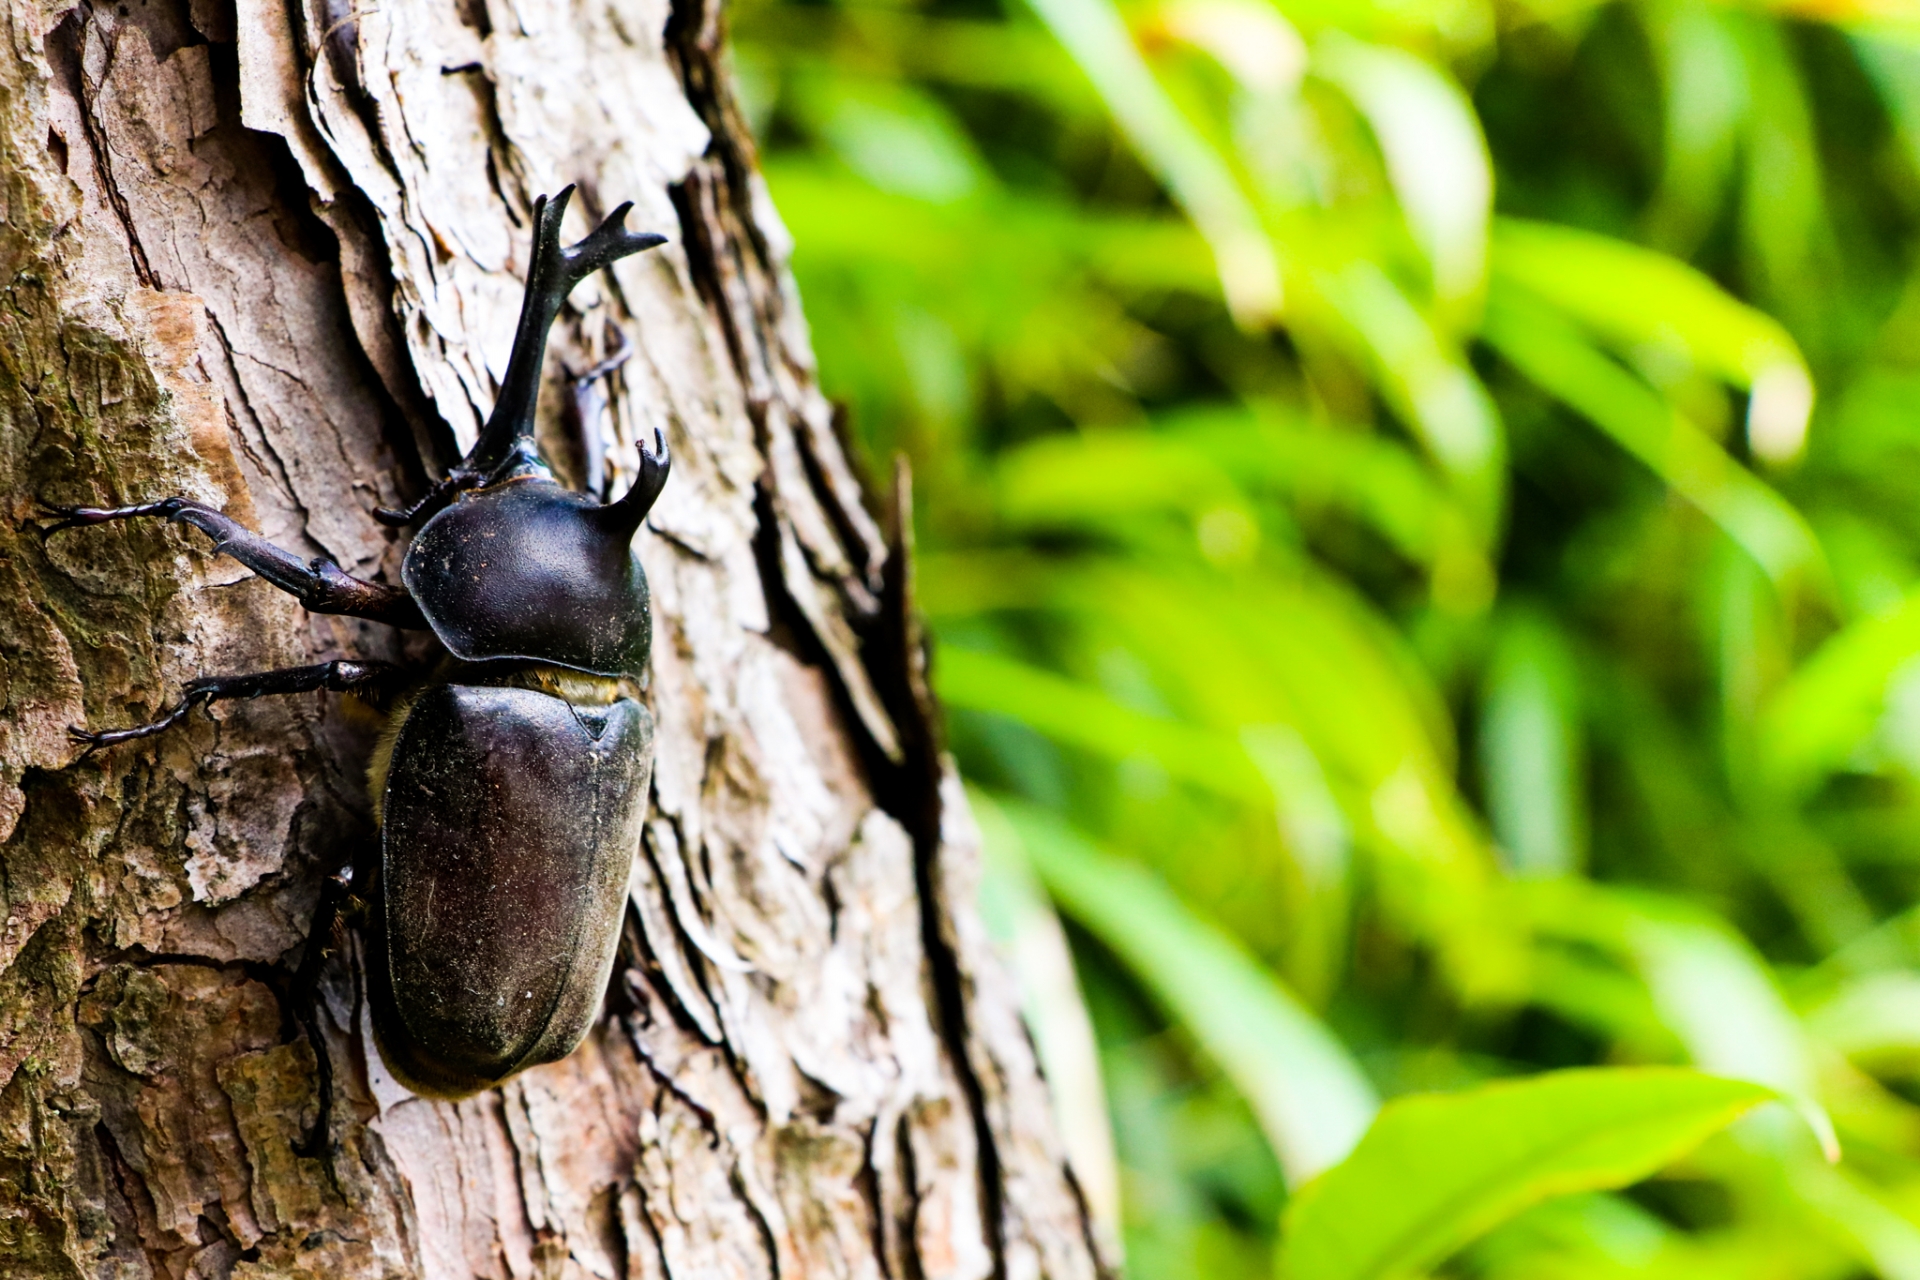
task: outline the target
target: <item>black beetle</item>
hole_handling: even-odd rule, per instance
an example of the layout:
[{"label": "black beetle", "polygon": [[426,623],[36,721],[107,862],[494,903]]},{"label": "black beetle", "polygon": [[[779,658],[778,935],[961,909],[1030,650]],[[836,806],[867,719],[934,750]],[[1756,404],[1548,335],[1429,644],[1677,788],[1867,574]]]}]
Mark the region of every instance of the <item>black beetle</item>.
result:
[{"label": "black beetle", "polygon": [[[161,732],[212,701],[327,689],[359,693],[391,707],[368,773],[380,830],[377,855],[352,871],[351,894],[365,909],[368,1001],[378,1049],[395,1078],[422,1095],[462,1098],[573,1051],[591,1025],[616,958],[631,863],[645,818],[652,759],[653,720],[638,697],[650,654],[651,620],[647,583],[631,543],[669,475],[665,435],[641,447],[641,475],[615,503],[562,488],[536,452],[534,421],[548,332],[570,290],[594,271],[665,240],[625,229],[626,203],[571,249],[559,237],[572,186],[534,205],[534,252],[512,353],[496,405],[470,453],[412,509],[375,514],[393,526],[425,519],[402,562],[403,589],[351,577],[329,560],[304,561],[202,505],[179,497],[117,508],[44,507],[55,520],[42,533],[152,514],[197,527],[229,555],[316,611],[433,630],[450,656],[423,682],[390,663],[350,661],[190,681],[180,702],[155,722],[112,732],[71,731],[92,750]],[[300,979],[310,986],[349,883],[330,879],[306,949]],[[302,1013],[321,1068],[319,1139],[325,1135],[332,1082],[326,1054],[308,1010]]]}]

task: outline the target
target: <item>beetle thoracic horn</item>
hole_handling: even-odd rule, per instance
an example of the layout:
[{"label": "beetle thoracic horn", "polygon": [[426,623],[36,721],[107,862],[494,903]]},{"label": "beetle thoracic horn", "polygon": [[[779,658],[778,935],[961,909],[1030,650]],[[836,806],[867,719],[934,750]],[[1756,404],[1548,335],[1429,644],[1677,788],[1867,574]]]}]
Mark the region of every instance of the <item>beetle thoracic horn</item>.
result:
[{"label": "beetle thoracic horn", "polygon": [[634,232],[622,225],[633,204],[623,202],[592,232],[570,249],[562,247],[561,224],[575,188],[571,183],[550,200],[540,196],[534,205],[534,243],[524,300],[508,365],[496,403],[475,445],[461,465],[461,471],[484,475],[493,472],[521,451],[533,460],[534,412],[549,330],[570,291],[589,275],[621,258],[665,243],[664,235]]},{"label": "beetle thoracic horn", "polygon": [[667,480],[671,461],[665,434],[656,428],[654,444],[650,446],[642,439],[640,451],[640,471],[630,488],[618,501],[606,504],[599,509],[605,528],[616,536],[629,539],[636,533],[661,492]]}]

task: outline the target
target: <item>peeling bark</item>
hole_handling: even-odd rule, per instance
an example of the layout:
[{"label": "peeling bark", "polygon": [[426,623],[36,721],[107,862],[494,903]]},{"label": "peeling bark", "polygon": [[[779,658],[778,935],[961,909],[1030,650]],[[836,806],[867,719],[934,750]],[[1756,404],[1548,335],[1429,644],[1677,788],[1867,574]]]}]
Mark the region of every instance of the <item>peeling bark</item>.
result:
[{"label": "peeling bark", "polygon": [[[971,907],[978,844],[938,738],[912,613],[904,512],[873,517],[819,390],[779,227],[721,68],[721,15],[698,0],[432,0],[370,7],[341,0],[28,0],[0,16],[0,436],[6,516],[0,542],[0,1275],[118,1277],[1090,1277],[1103,1274],[1024,1028]],[[309,1160],[293,1149],[317,1110],[317,1067],[288,1002],[320,881],[374,834],[362,769],[378,722],[355,703],[319,695],[243,704],[82,762],[65,729],[147,720],[192,676],[355,657],[430,663],[432,641],[344,618],[311,616],[180,529],[138,522],[39,539],[25,529],[37,499],[112,504],[178,494],[216,505],[281,544],[393,582],[404,543],[369,514],[417,495],[472,440],[502,374],[518,307],[533,196],[576,181],[575,236],[622,198],[675,242],[583,285],[556,327],[551,377],[633,342],[600,423],[617,484],[633,476],[642,432],[669,431],[675,476],[637,543],[655,591],[655,802],[634,867],[626,942],[603,1020],[577,1054],[458,1105],[414,1098],[387,1077],[371,1047],[351,934],[327,965],[321,1018],[336,1072],[337,1152]],[[543,399],[543,441],[563,472],[581,463],[555,384]]]}]

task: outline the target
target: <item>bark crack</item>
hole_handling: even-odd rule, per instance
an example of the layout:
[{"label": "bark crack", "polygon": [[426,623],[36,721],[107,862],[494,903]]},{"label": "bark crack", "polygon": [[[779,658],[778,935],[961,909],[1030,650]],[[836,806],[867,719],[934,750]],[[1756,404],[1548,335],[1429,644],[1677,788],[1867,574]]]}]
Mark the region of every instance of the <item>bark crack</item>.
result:
[{"label": "bark crack", "polygon": [[[70,89],[79,108],[78,114],[102,192],[120,224],[135,276],[148,288],[161,288],[134,224],[131,207],[114,176],[111,147],[95,109],[99,85],[90,84],[84,68],[84,50],[87,31],[94,26],[91,5],[84,1],[74,7],[48,37],[48,52],[57,67],[64,62],[70,67]],[[117,57],[117,35],[104,36],[109,71]]]},{"label": "bark crack", "polygon": [[[303,531],[310,518],[310,513],[297,497],[285,460],[274,446],[262,423],[240,376],[236,354],[224,324],[212,308],[205,308],[209,330],[218,344],[231,381],[227,408],[230,418],[234,417],[234,399],[253,421],[254,432],[237,431],[235,435],[240,445],[263,475],[270,477],[278,491],[278,496],[297,510]],[[268,456],[261,457],[255,446],[256,435]],[[291,380],[298,381],[296,375],[286,374]]]}]

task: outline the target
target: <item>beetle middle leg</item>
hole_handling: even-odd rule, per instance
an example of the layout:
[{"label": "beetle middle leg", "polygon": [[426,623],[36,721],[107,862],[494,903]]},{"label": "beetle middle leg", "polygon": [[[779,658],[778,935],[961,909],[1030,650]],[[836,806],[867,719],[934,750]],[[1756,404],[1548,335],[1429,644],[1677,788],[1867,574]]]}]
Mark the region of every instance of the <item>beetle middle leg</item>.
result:
[{"label": "beetle middle leg", "polygon": [[194,526],[213,538],[216,553],[227,555],[298,600],[310,612],[349,615],[411,629],[425,628],[425,620],[411,596],[403,589],[353,577],[328,558],[306,559],[272,543],[210,506],[174,496],[156,501],[109,508],[98,508],[41,503],[42,513],[55,521],[39,529],[43,539],[67,529],[151,516]]},{"label": "beetle middle leg", "polygon": [[70,726],[69,735],[88,746],[81,759],[100,749],[162,733],[184,720],[193,708],[219,701],[327,690],[377,696],[390,691],[409,678],[404,669],[392,663],[356,660],[336,660],[320,664],[233,676],[199,677],[187,683],[182,699],[155,721],[124,729],[96,732]]}]

